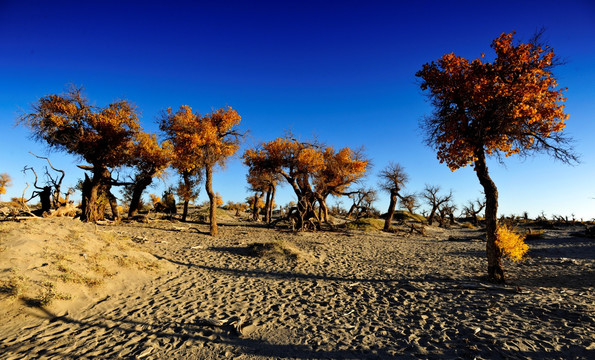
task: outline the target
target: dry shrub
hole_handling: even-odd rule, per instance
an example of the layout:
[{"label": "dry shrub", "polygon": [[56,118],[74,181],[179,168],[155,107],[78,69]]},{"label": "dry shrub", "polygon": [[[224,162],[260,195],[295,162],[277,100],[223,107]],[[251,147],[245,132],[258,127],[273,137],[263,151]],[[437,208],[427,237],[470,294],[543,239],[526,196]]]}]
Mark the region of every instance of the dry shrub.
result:
[{"label": "dry shrub", "polygon": [[293,246],[285,242],[281,241],[276,242],[258,243],[253,243],[248,245],[248,253],[252,256],[267,258],[282,258],[287,259],[292,261],[296,261],[304,256],[303,255],[302,252]]},{"label": "dry shrub", "polygon": [[544,238],[545,230],[535,230],[529,229],[525,234],[525,240],[533,240],[540,239]]},{"label": "dry shrub", "polygon": [[422,216],[418,214],[415,214],[405,210],[396,210],[394,213],[393,220],[398,221],[414,221],[422,223],[427,222],[427,220]]},{"label": "dry shrub", "polygon": [[11,276],[7,279],[0,279],[0,293],[5,294],[10,297],[17,298],[21,295],[23,291],[26,286],[26,280],[23,276],[15,274],[15,271],[10,271],[12,272]]},{"label": "dry shrub", "polygon": [[366,231],[378,231],[383,229],[384,225],[384,220],[371,218],[363,218],[347,223],[346,225],[348,229]]},{"label": "dry shrub", "polygon": [[475,226],[469,222],[466,222],[461,225],[463,228],[470,229],[476,229],[476,226]]},{"label": "dry shrub", "polygon": [[513,231],[512,229],[505,225],[498,226],[497,234],[496,245],[501,249],[504,254],[510,258],[515,262],[523,260],[524,255],[528,252],[529,248],[527,244],[523,241],[525,237]]}]

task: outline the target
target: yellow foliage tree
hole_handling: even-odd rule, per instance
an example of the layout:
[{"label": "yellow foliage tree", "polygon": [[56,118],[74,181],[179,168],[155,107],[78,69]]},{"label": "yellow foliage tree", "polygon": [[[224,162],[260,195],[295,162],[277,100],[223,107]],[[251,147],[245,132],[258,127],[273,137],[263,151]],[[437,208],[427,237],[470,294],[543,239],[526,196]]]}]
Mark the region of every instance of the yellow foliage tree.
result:
[{"label": "yellow foliage tree", "polygon": [[6,192],[6,188],[9,186],[11,186],[11,178],[8,173],[4,173],[0,174],[0,195],[5,194]]},{"label": "yellow foliage tree", "polygon": [[350,185],[362,177],[368,166],[368,161],[364,159],[361,151],[354,151],[348,148],[343,148],[337,152],[331,147],[326,147],[320,144],[300,141],[290,136],[264,143],[255,149],[249,149],[243,154],[244,162],[249,168],[248,179],[255,191],[262,191],[260,183],[281,178],[289,183],[297,196],[297,228],[303,231],[310,220],[314,219],[315,223],[320,227],[320,216],[315,213],[315,202],[319,203],[323,219],[327,220],[326,198],[330,195],[342,195]]},{"label": "yellow foliage tree", "polygon": [[238,150],[240,141],[243,136],[237,128],[241,120],[240,115],[230,107],[226,109],[219,109],[211,113],[204,115],[193,113],[191,107],[183,104],[176,113],[169,109],[162,115],[160,127],[165,132],[173,145],[174,157],[174,164],[180,173],[187,172],[192,175],[204,169],[205,175],[205,187],[210,203],[210,235],[217,236],[216,210],[217,206],[216,195],[212,187],[212,177],[215,165],[224,166],[226,160]]},{"label": "yellow foliage tree", "polygon": [[421,79],[421,87],[427,94],[434,108],[434,112],[423,120],[421,125],[426,134],[426,143],[437,150],[437,157],[453,171],[471,164],[486,195],[485,213],[487,238],[486,251],[488,263],[488,278],[495,282],[505,282],[501,260],[502,250],[496,245],[497,227],[498,191],[488,172],[486,158],[491,155],[508,157],[514,154],[526,155],[543,151],[564,162],[578,162],[568,141],[562,134],[568,116],[564,111],[563,89],[559,89],[551,69],[557,64],[553,49],[541,43],[539,34],[526,43],[513,44],[514,33],[504,33],[491,43],[497,57],[491,62],[485,62],[483,57],[470,61],[451,53],[443,56],[435,62],[427,63],[415,75]]},{"label": "yellow foliage tree", "polygon": [[152,183],[153,178],[161,175],[169,165],[173,154],[173,148],[171,142],[167,141],[159,144],[155,134],[150,134],[140,131],[136,134],[135,145],[132,151],[132,165],[136,168],[136,172],[132,187],[132,193],[128,216],[131,217],[135,215],[140,207],[140,203],[144,190]]}]

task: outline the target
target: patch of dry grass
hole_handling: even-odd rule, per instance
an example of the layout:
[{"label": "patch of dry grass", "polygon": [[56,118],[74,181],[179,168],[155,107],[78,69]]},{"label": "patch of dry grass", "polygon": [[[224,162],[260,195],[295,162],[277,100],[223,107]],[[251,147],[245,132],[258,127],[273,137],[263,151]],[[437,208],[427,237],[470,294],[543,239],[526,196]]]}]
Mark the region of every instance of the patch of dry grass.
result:
[{"label": "patch of dry grass", "polygon": [[305,254],[294,246],[284,241],[274,241],[276,242],[253,243],[248,245],[248,253],[252,256],[264,258],[278,258],[287,259],[293,261],[297,261],[303,258]]},{"label": "patch of dry grass", "polygon": [[525,236],[525,240],[530,240],[543,239],[546,231],[544,230],[536,230],[528,229],[528,231],[524,234]]},{"label": "patch of dry grass", "polygon": [[27,285],[27,279],[23,276],[17,273],[16,269],[11,269],[8,278],[4,279],[0,279],[0,293],[11,298],[18,298],[22,294],[25,289]]},{"label": "patch of dry grass", "polygon": [[[85,292],[84,288],[95,288],[101,286],[109,279],[120,273],[127,273],[131,270],[150,272],[156,272],[162,269],[159,260],[143,251],[128,236],[112,230],[92,230],[91,226],[67,219],[57,220],[43,220],[39,223],[12,224],[8,229],[4,227],[0,229],[0,255],[12,262],[13,270],[2,267],[0,261],[0,296],[5,299],[22,299],[28,305],[45,306],[55,299],[68,299],[72,294]],[[60,289],[63,293],[57,292],[56,287]]]},{"label": "patch of dry grass", "polygon": [[353,221],[346,224],[347,229],[365,231],[365,232],[382,230],[384,226],[384,220],[371,218],[362,218]]}]

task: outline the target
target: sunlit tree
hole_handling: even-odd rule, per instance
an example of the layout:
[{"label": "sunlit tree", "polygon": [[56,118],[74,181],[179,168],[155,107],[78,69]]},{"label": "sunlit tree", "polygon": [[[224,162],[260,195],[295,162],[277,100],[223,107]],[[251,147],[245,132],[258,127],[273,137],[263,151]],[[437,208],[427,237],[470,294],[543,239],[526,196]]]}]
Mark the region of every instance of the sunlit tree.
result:
[{"label": "sunlit tree", "polygon": [[393,217],[398,198],[400,195],[399,193],[408,180],[408,176],[405,172],[404,168],[399,164],[395,163],[391,163],[383,169],[379,174],[380,180],[379,187],[390,194],[390,200],[386,218],[385,221],[384,228],[385,232],[390,230]]},{"label": "sunlit tree", "polygon": [[79,88],[72,88],[63,95],[46,95],[31,107],[33,111],[23,114],[18,121],[31,129],[33,138],[39,141],[46,142],[51,149],[55,149],[79,156],[90,165],[82,165],[78,167],[91,171],[92,176],[85,175],[82,198],[82,220],[91,221],[102,219],[104,215],[98,202],[102,195],[108,198],[115,216],[117,218],[117,203],[110,191],[112,185],[111,170],[115,168],[130,164],[135,136],[140,128],[136,109],[127,100],[119,100],[104,107],[92,106]]},{"label": "sunlit tree", "polygon": [[[264,209],[265,215],[265,222],[270,223],[272,220],[272,212],[277,186],[281,179],[281,175],[273,171],[261,162],[261,166],[250,166],[247,176],[247,181],[249,185],[249,190],[255,193],[255,198],[260,198],[265,197]],[[247,164],[251,162],[262,161],[256,158],[264,155],[262,152],[250,151],[244,153],[244,162]],[[257,221],[261,209],[253,206],[253,220]],[[259,203],[256,200],[254,204]]]},{"label": "sunlit tree", "polygon": [[161,175],[165,171],[169,165],[172,157],[172,146],[170,142],[166,141],[160,144],[154,134],[150,134],[143,132],[138,132],[135,141],[135,146],[132,151],[132,164],[136,170],[132,186],[131,198],[128,215],[130,217],[135,216],[140,207],[142,194],[148,186],[152,183],[154,178]]},{"label": "sunlit tree", "polygon": [[331,147],[326,147],[323,152],[324,163],[324,167],[314,174],[314,183],[316,196],[320,206],[320,218],[326,222],[328,221],[328,207],[326,202],[329,195],[336,196],[346,195],[349,187],[363,177],[370,164],[363,154],[363,150],[353,150],[348,147],[336,151]]},{"label": "sunlit tree", "polygon": [[262,173],[278,175],[291,186],[297,198],[295,213],[298,229],[303,230],[311,223],[320,228],[320,218],[315,211],[315,206],[317,202],[322,210],[322,218],[326,219],[328,215],[326,204],[326,198],[330,195],[343,195],[349,185],[361,178],[367,167],[368,162],[363,159],[360,152],[355,152],[348,148],[341,149],[337,152],[331,147],[326,147],[320,144],[300,141],[290,136],[261,144],[257,149],[249,149],[243,154],[244,162],[249,168],[249,174],[257,174]]},{"label": "sunlit tree", "polygon": [[318,218],[314,210],[316,196],[313,190],[311,175],[324,168],[324,158],[319,145],[302,142],[289,136],[285,138],[278,138],[269,142],[261,144],[258,149],[249,149],[243,154],[244,162],[249,168],[249,173],[267,172],[281,175],[286,182],[290,184],[297,198],[296,214],[297,228],[303,230],[312,218],[319,225]]},{"label": "sunlit tree", "polygon": [[493,61],[485,61],[483,57],[470,61],[451,53],[443,56],[435,62],[427,63],[415,75],[421,79],[421,89],[425,91],[434,109],[433,113],[425,118],[421,124],[426,136],[426,143],[436,149],[438,159],[454,171],[471,164],[486,195],[486,207],[485,211],[487,239],[488,278],[496,282],[505,282],[501,259],[502,251],[496,244],[498,196],[497,188],[489,174],[486,159],[491,155],[507,157],[516,154],[526,156],[536,152],[545,152],[564,162],[576,162],[578,158],[573,153],[568,140],[561,135],[568,117],[562,104],[566,100],[552,72],[553,67],[558,64],[553,51],[550,47],[541,43],[539,34],[526,43],[513,43],[514,32],[509,34],[504,33],[494,40],[491,46],[496,53]]},{"label": "sunlit tree", "polygon": [[0,174],[0,195],[5,194],[6,192],[7,187],[11,186],[12,182],[11,178],[8,173],[4,173]]},{"label": "sunlit tree", "polygon": [[174,147],[174,158],[178,160],[178,172],[189,171],[191,175],[203,170],[205,175],[205,189],[209,198],[210,206],[209,214],[210,224],[210,235],[217,236],[217,227],[216,216],[217,200],[212,185],[213,172],[216,165],[223,166],[228,158],[238,150],[240,141],[243,135],[237,129],[241,119],[240,115],[232,108],[224,109],[219,109],[211,113],[204,115],[193,113],[189,106],[183,104],[176,113],[169,109],[162,115],[160,127],[167,135]]}]

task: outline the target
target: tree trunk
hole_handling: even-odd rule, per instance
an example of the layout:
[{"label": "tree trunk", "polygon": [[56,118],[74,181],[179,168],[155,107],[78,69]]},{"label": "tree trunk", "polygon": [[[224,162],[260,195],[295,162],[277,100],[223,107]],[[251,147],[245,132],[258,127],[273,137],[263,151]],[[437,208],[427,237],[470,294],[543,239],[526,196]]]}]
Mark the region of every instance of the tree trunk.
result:
[{"label": "tree trunk", "polygon": [[259,220],[260,209],[258,206],[259,201],[263,195],[261,194],[259,197],[258,192],[255,192],[252,207],[252,220],[256,222]]},{"label": "tree trunk", "polygon": [[271,219],[270,218],[270,211],[269,211],[271,204],[271,191],[270,187],[269,187],[266,192],[265,201],[265,209],[264,207],[265,215],[264,222],[266,223],[270,223]]},{"label": "tree trunk", "polygon": [[184,200],[183,207],[182,221],[185,222],[187,221],[188,209],[189,204],[189,200]]},{"label": "tree trunk", "polygon": [[40,201],[41,205],[41,211],[42,213],[50,211],[52,207],[51,196],[51,187],[47,186],[41,189],[43,190],[39,192]]},{"label": "tree trunk", "polygon": [[120,220],[120,216],[117,203],[117,198],[108,190],[107,189],[105,195],[107,196],[112,213],[113,219],[114,221],[118,221]]},{"label": "tree trunk", "polygon": [[483,188],[486,197],[485,216],[487,238],[486,247],[486,251],[488,266],[488,280],[498,283],[504,283],[505,281],[501,257],[502,253],[496,244],[497,219],[498,197],[498,192],[496,186],[490,177],[486,162],[484,150],[481,149],[476,152],[476,159],[474,163],[474,170]]},{"label": "tree trunk", "polygon": [[143,177],[138,177],[134,185],[132,196],[129,208],[128,217],[132,217],[135,216],[140,208],[140,203],[142,196],[142,194],[147,187],[151,184],[152,180],[152,176],[141,176]]},{"label": "tree trunk", "polygon": [[328,207],[326,203],[326,196],[321,196],[319,199],[319,208],[320,206],[319,216],[320,220],[324,222],[325,223],[329,223],[328,218]]},{"label": "tree trunk", "polygon": [[437,206],[433,206],[431,211],[428,217],[428,225],[432,225],[433,221],[434,218],[437,210]]},{"label": "tree trunk", "polygon": [[271,199],[268,211],[269,211],[269,216],[268,214],[269,219],[269,223],[272,222],[273,210],[274,206],[274,202],[276,191],[276,187],[275,185],[271,185]]},{"label": "tree trunk", "polygon": [[205,168],[206,178],[205,185],[205,189],[209,198],[210,206],[209,216],[210,222],[210,236],[217,236],[216,207],[217,209],[216,196],[212,188],[212,180],[213,166],[208,164]]},{"label": "tree trunk", "polygon": [[110,179],[111,175],[107,168],[103,167],[94,166],[93,171],[93,177],[91,178],[85,173],[85,179],[83,183],[82,206],[82,211],[81,220],[87,222],[92,222],[103,219],[103,215],[100,212],[98,201],[101,189],[106,183]]},{"label": "tree trunk", "polygon": [[350,208],[346,216],[347,219],[350,219],[357,207],[355,203],[350,207]]},{"label": "tree trunk", "polygon": [[391,225],[394,214],[395,209],[397,200],[397,193],[392,191],[391,191],[389,207],[387,213],[384,226],[384,231],[388,231],[391,229]]}]

